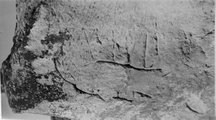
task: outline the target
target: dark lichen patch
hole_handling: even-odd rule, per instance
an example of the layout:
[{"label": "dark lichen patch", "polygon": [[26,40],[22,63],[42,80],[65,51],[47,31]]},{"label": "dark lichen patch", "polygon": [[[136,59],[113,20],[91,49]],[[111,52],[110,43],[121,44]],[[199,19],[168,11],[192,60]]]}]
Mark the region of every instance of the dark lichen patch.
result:
[{"label": "dark lichen patch", "polygon": [[2,70],[0,70],[0,74],[1,82],[1,92],[4,93],[5,92],[3,83],[4,81],[3,82],[4,77],[4,74]]},{"label": "dark lichen patch", "polygon": [[41,93],[45,94],[44,99],[49,101],[50,102],[61,99],[63,99],[67,96],[66,95],[63,91],[62,88],[60,88],[55,85],[47,85],[42,87],[44,88],[41,90]]},{"label": "dark lichen patch", "polygon": [[36,59],[37,57],[35,54],[30,51],[25,51],[27,52],[22,53],[22,55],[24,58],[26,60],[30,62]]},{"label": "dark lichen patch", "polygon": [[48,49],[52,49],[53,47],[53,45],[52,44],[48,44]]},{"label": "dark lichen patch", "polygon": [[62,37],[54,34],[52,34],[47,36],[46,35],[45,39],[53,44],[58,43],[62,43],[64,40]]},{"label": "dark lichen patch", "polygon": [[32,69],[32,64],[31,66],[32,61],[34,61],[38,56],[33,53],[34,52],[29,51],[25,51],[19,54],[20,57],[19,58],[20,61],[24,61],[24,62],[23,66],[27,68]]},{"label": "dark lichen patch", "polygon": [[12,51],[12,53],[16,51],[21,47],[26,46],[29,39],[27,36],[26,38],[24,34],[21,30],[21,32],[19,32],[19,35],[15,35],[13,38],[13,42],[14,42],[12,49],[11,53]]},{"label": "dark lichen patch", "polygon": [[[10,107],[15,109],[16,111],[14,112],[19,112],[23,110],[26,110],[30,108],[34,108],[35,106],[36,105],[40,103],[41,101],[46,100],[50,102],[61,99],[65,99],[66,95],[63,91],[61,87],[59,87],[56,85],[42,85],[38,83],[37,84],[36,78],[39,76],[36,76],[33,72],[29,71],[26,71],[28,75],[25,77],[25,81],[21,81],[24,82],[20,85],[14,84],[14,82],[8,82],[7,86],[7,93],[10,93],[10,98],[11,98],[9,102],[10,103]],[[19,78],[18,80],[20,80]],[[10,86],[12,87],[9,87]]]},{"label": "dark lichen patch", "polygon": [[11,75],[12,77],[12,74],[11,69],[12,71],[11,65],[9,61],[11,58],[11,53],[7,58],[2,64],[2,68],[0,69],[1,77],[1,89],[2,91],[0,92],[5,92],[6,89],[5,89],[7,85],[7,83],[10,79]]},{"label": "dark lichen patch", "polygon": [[60,30],[59,35],[53,34],[47,35],[44,40],[41,40],[41,44],[46,45],[48,45],[58,43],[62,43],[63,44],[65,40],[69,40],[71,37],[72,36],[66,33],[68,32],[61,32]]},{"label": "dark lichen patch", "polygon": [[[29,44],[26,43],[29,41],[28,35],[30,34],[31,30],[34,26],[34,24],[37,20],[39,16],[40,12],[40,11],[41,6],[46,6],[50,5],[52,1],[48,0],[49,1],[41,0],[35,0],[37,1],[27,2],[25,3],[27,7],[25,11],[24,16],[21,20],[23,20],[23,23],[25,23],[24,27],[23,25],[24,30],[20,30],[14,37],[13,39],[14,43],[12,50],[12,51],[16,51],[18,48],[23,47]],[[16,31],[18,31],[19,27],[18,29],[16,24]]]},{"label": "dark lichen patch", "polygon": [[24,28],[25,30],[25,36],[28,36],[30,34],[30,30],[32,29],[34,24],[37,20],[39,15],[41,6],[46,6],[47,8],[48,4],[47,2],[49,1],[33,1],[35,2],[31,2],[33,3],[27,7],[25,11],[26,11],[25,16],[24,14],[24,19],[26,20],[25,24],[26,23]]},{"label": "dark lichen patch", "polygon": [[30,38],[26,36],[24,36],[22,40],[22,44],[23,46],[27,46],[28,44],[28,40],[29,42]]},{"label": "dark lichen patch", "polygon": [[46,56],[50,56],[52,54],[49,54],[49,50],[45,50],[40,52],[43,54],[38,57],[43,58]]},{"label": "dark lichen patch", "polygon": [[26,49],[23,47],[28,45],[28,40],[29,42],[30,38],[26,36],[25,35],[21,30],[17,36],[16,34],[13,38],[13,42],[14,42],[11,52],[13,52],[10,54],[17,52],[18,50],[18,49],[23,51],[24,50]]},{"label": "dark lichen patch", "polygon": [[30,34],[30,31],[33,27],[33,25],[37,19],[39,12],[40,6],[39,8],[40,4],[39,4],[37,5],[32,8],[32,6],[30,6],[26,9],[28,9],[24,16],[24,19],[27,20],[25,26],[25,32],[26,36]]},{"label": "dark lichen patch", "polygon": [[48,49],[43,51],[42,50],[42,55],[38,57],[44,58],[46,56],[50,56],[53,54],[49,54],[49,50],[52,51],[54,46],[54,44],[59,43],[61,44],[59,45],[61,45],[58,49],[54,54],[53,56],[56,57],[62,56],[66,54],[63,52],[63,45],[65,40],[69,40],[71,36],[72,35],[68,35],[67,32],[59,32],[59,35],[53,34],[47,35],[44,40],[41,40],[41,44],[44,45],[46,45]]},{"label": "dark lichen patch", "polygon": [[47,44],[45,45],[49,44],[49,41],[48,40],[41,40],[41,44],[44,44],[42,45]]},{"label": "dark lichen patch", "polygon": [[47,80],[49,77],[48,75],[44,75],[44,76]]},{"label": "dark lichen patch", "polygon": [[61,32],[59,32],[59,35],[53,34],[47,35],[45,38],[45,40],[42,40],[41,42],[42,44],[46,44],[53,43],[51,44],[60,43],[64,43],[64,40],[68,40],[71,36],[66,34],[67,33]]}]

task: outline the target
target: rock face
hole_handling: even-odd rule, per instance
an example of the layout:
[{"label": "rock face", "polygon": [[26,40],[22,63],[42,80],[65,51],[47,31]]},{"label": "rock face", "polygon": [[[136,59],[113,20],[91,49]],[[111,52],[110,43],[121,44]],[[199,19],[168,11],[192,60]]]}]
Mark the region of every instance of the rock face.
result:
[{"label": "rock face", "polygon": [[66,1],[58,0],[17,0],[17,21],[15,35],[13,39],[14,43],[11,53],[2,65],[1,74],[2,91],[6,93],[10,107],[17,113],[28,113],[41,114],[53,116],[53,120],[59,119],[84,120],[184,120],[213,120],[214,114],[214,27],[215,19],[214,0],[163,0],[159,1],[149,0],[104,0],[100,1],[96,0],[70,0]]}]

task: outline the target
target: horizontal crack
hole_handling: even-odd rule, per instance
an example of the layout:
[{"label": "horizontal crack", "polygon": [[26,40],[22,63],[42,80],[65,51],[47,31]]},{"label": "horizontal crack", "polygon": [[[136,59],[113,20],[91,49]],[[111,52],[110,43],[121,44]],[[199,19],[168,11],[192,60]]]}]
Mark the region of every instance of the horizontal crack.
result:
[{"label": "horizontal crack", "polygon": [[159,68],[141,68],[135,67],[129,64],[125,64],[112,61],[101,60],[97,60],[99,61],[96,61],[96,63],[106,63],[110,64],[119,65],[123,67],[135,69],[141,71],[152,71],[157,70],[161,71],[163,69]]},{"label": "horizontal crack", "polygon": [[112,98],[120,101],[124,101],[131,102],[132,104],[133,100],[129,100],[125,98],[118,97],[114,97]]},{"label": "horizontal crack", "polygon": [[151,99],[153,97],[151,95],[145,94],[141,92],[133,91],[138,94],[142,97],[145,97]]}]

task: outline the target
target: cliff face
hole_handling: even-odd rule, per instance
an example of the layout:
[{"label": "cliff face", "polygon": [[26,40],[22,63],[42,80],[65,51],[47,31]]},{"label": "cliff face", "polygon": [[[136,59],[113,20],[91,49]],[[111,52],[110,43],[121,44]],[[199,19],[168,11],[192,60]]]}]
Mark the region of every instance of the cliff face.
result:
[{"label": "cliff face", "polygon": [[[43,114],[53,116],[81,120],[139,120],[143,119],[154,120],[196,120],[213,119],[214,113],[214,27],[215,20],[214,5],[214,0],[187,0],[166,0],[160,1],[138,0],[111,0],[113,1],[73,0],[64,1],[58,0],[17,0],[17,22],[15,35],[13,39],[14,43],[11,53],[3,63],[1,70],[1,77],[2,89],[6,94],[11,108],[15,112]],[[58,119],[54,117],[51,119]]]}]

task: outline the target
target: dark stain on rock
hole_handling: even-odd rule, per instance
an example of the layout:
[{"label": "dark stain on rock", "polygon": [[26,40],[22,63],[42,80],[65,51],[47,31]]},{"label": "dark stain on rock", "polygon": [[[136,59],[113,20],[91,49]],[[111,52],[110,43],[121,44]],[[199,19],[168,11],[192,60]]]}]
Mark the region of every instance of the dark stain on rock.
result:
[{"label": "dark stain on rock", "polygon": [[58,43],[64,43],[64,40],[69,40],[71,36],[72,35],[67,35],[66,32],[59,32],[59,35],[53,34],[47,35],[45,38],[45,40],[41,40],[42,45],[43,44],[47,44],[47,45],[51,43],[53,44]]},{"label": "dark stain on rock", "polygon": [[48,44],[48,49],[52,49],[53,47],[53,45],[52,44]]},{"label": "dark stain on rock", "polygon": [[27,11],[24,16],[24,19],[28,20],[27,21],[25,25],[25,32],[26,36],[30,34],[30,30],[32,29],[33,25],[37,19],[37,16],[39,12],[39,8],[41,8],[39,6],[40,4],[36,5],[35,7],[31,8],[33,6],[28,6]]},{"label": "dark stain on rock", "polygon": [[38,56],[33,53],[33,52],[25,50],[26,51],[24,51],[21,53],[19,53],[20,58],[19,56],[19,61],[25,61],[23,65],[22,63],[23,66],[29,69],[32,69],[32,64],[31,66],[32,61],[34,61]]},{"label": "dark stain on rock", "polygon": [[49,41],[47,40],[41,40],[41,44],[45,45],[43,44],[49,44]]},{"label": "dark stain on rock", "polygon": [[7,85],[6,84],[10,79],[11,75],[12,77],[12,72],[11,65],[9,61],[11,57],[11,53],[4,62],[3,61],[2,68],[0,70],[1,75],[0,73],[1,77],[1,89],[2,91],[0,92],[5,92],[6,89],[5,89]]},{"label": "dark stain on rock", "polygon": [[25,36],[23,36],[22,40],[22,44],[23,46],[27,46],[28,44],[29,39],[30,41],[29,37]]},{"label": "dark stain on rock", "polygon": [[[14,84],[14,82],[10,81],[9,83],[8,81],[7,94],[8,92],[11,99],[9,99],[10,101],[9,100],[10,107],[15,109],[15,112],[19,112],[23,110],[26,110],[30,108],[34,108],[35,106],[36,105],[44,100],[46,100],[50,102],[61,99],[65,99],[66,95],[63,91],[62,88],[58,87],[55,85],[42,85],[36,82],[36,80],[37,76],[32,72],[30,71],[26,71],[28,75],[25,77],[25,81],[20,85],[19,86]],[[19,78],[18,80],[20,80]],[[9,87],[10,86],[12,87]]]},{"label": "dark stain on rock", "polygon": [[43,54],[38,57],[43,58],[46,56],[50,56],[52,54],[49,54],[49,50],[40,51],[43,52],[41,53]]},{"label": "dark stain on rock", "polygon": [[47,36],[46,35],[45,39],[53,44],[58,43],[62,43],[64,40],[62,37],[54,34],[52,34]]},{"label": "dark stain on rock", "polygon": [[48,6],[48,2],[47,4],[48,1],[36,1],[31,3],[33,4],[31,5],[30,5],[26,8],[26,12],[24,16],[24,19],[27,20],[24,28],[25,30],[25,34],[27,37],[30,33],[31,28],[32,29],[34,24],[37,20],[39,14],[40,8],[43,4],[43,6]]},{"label": "dark stain on rock", "polygon": [[30,51],[25,51],[27,52],[22,53],[22,55],[24,58],[26,60],[30,62],[36,59],[37,57],[35,54]]}]

